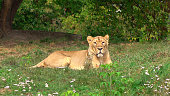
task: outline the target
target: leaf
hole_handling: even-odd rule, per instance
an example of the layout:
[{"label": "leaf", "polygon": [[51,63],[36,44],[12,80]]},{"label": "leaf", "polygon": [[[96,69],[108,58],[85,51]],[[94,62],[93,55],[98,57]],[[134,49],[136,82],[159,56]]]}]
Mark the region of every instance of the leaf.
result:
[{"label": "leaf", "polygon": [[115,72],[111,72],[110,75],[113,76],[111,75],[115,74]]},{"label": "leaf", "polygon": [[116,75],[119,76],[120,76],[121,73],[120,72],[116,72]]},{"label": "leaf", "polygon": [[120,92],[119,91],[115,91],[114,94],[114,95],[118,95],[121,96]]},{"label": "leaf", "polygon": [[103,86],[107,87],[107,83],[106,82],[102,82],[101,81],[100,86],[105,85]]},{"label": "leaf", "polygon": [[123,86],[119,88],[122,89],[120,90],[124,91],[126,87]]},{"label": "leaf", "polygon": [[72,94],[74,92],[70,90],[67,91],[68,94]]},{"label": "leaf", "polygon": [[134,81],[133,78],[129,78],[129,81],[132,82]]},{"label": "leaf", "polygon": [[100,72],[99,75],[104,77],[104,79],[107,75],[107,73],[105,72]]}]

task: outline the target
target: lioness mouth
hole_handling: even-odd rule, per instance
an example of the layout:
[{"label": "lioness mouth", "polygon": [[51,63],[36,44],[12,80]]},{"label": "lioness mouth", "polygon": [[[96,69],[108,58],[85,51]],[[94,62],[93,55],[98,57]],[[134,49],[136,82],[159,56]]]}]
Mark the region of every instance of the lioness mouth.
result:
[{"label": "lioness mouth", "polygon": [[102,57],[103,55],[103,53],[99,52],[97,55],[96,53],[97,57]]}]

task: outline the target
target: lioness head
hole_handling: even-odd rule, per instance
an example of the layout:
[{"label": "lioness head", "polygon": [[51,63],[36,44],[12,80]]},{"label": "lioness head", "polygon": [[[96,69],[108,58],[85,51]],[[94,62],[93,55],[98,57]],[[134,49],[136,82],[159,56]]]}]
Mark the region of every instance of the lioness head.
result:
[{"label": "lioness head", "polygon": [[90,52],[98,57],[103,57],[103,56],[108,50],[108,46],[109,36],[107,35],[103,36],[105,37],[100,36],[92,37],[93,36],[89,36],[88,35],[87,40],[89,44],[89,50],[87,51],[91,51]]}]

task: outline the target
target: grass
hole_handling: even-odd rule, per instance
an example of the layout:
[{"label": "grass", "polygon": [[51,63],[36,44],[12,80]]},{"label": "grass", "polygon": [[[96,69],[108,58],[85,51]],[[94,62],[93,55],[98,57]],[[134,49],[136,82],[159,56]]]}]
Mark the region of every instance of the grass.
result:
[{"label": "grass", "polygon": [[[107,96],[112,94],[113,95],[121,95],[125,96],[140,95],[144,95],[148,96],[153,95],[160,95],[164,96],[169,95],[170,77],[170,41],[163,42],[133,43],[128,43],[110,44],[109,48],[112,61],[115,62],[111,68],[104,66],[105,68],[94,69],[84,70],[78,71],[80,70],[62,69],[57,69],[41,68],[29,69],[28,67],[36,64],[42,60],[46,57],[52,52],[56,50],[63,50],[67,51],[76,50],[83,50],[88,48],[88,44],[83,41],[79,42],[75,41],[68,41],[64,39],[58,41],[43,42],[33,41],[30,43],[25,43],[14,45],[9,47],[4,44],[1,44],[0,48],[0,57],[2,57],[0,65],[0,95],[6,96],[21,95],[36,95],[40,94],[45,96],[50,95],[59,95],[67,93],[74,91],[81,96],[88,96],[93,94],[94,96],[101,95]],[[113,72],[113,75],[109,74]]]}]

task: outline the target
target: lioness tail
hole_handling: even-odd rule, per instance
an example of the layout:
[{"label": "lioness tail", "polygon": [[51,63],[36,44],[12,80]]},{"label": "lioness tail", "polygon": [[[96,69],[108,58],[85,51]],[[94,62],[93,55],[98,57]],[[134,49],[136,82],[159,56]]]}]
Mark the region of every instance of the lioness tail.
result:
[{"label": "lioness tail", "polygon": [[30,68],[43,67],[44,67],[44,60],[42,61],[36,65],[29,67]]}]

